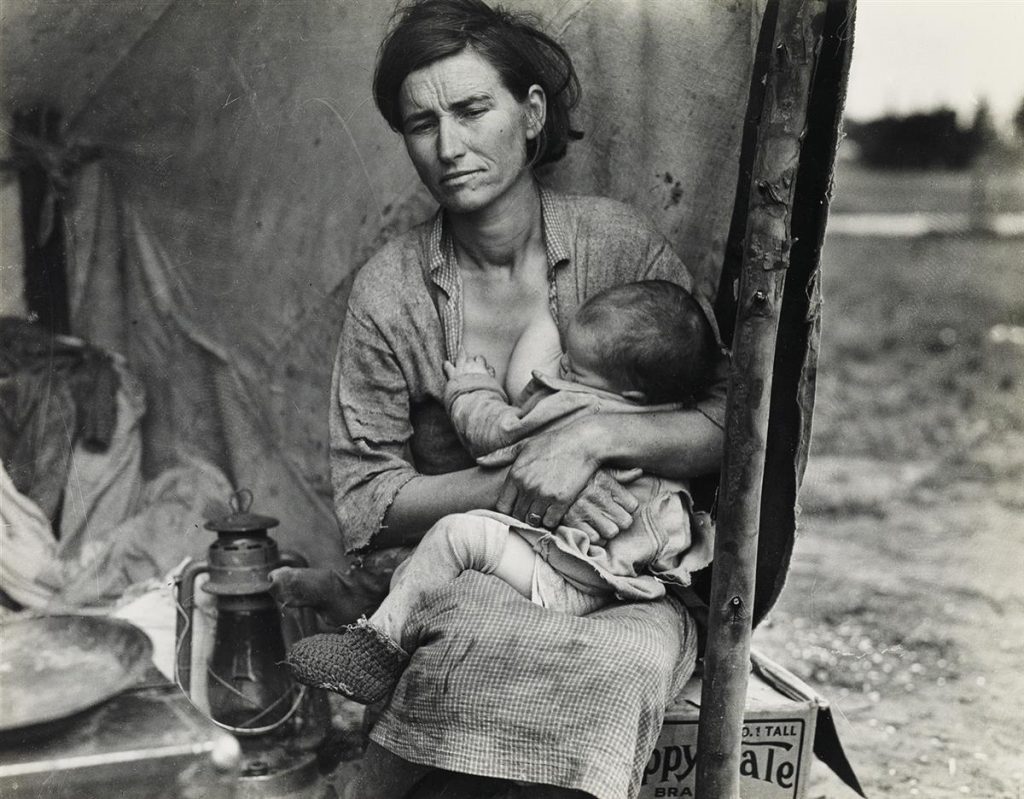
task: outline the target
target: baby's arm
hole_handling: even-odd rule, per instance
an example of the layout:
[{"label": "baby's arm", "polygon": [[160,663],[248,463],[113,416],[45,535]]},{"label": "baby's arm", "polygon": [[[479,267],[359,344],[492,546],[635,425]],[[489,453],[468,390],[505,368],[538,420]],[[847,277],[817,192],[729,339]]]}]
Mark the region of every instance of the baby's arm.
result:
[{"label": "baby's arm", "polygon": [[482,356],[469,356],[461,348],[454,362],[444,361],[443,368],[448,380],[445,391],[445,406],[460,439],[475,458],[518,441],[517,429],[521,426],[518,408],[510,404],[507,394],[494,377],[494,372]]},{"label": "baby's arm", "polygon": [[445,393],[446,409],[460,439],[474,457],[502,451],[501,458],[487,466],[506,465],[514,461],[517,453],[514,448],[542,429],[565,422],[578,415],[596,413],[600,407],[600,399],[585,393],[554,390],[541,379],[531,381],[523,393],[523,406],[511,405],[505,391],[491,374],[485,360],[480,357],[470,357],[460,352],[455,363],[445,362],[444,369],[449,378]]}]

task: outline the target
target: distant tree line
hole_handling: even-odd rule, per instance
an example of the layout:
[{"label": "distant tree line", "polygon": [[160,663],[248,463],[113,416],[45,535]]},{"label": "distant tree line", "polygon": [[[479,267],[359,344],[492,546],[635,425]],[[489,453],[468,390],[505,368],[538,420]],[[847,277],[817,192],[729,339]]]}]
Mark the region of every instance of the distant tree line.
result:
[{"label": "distant tree line", "polygon": [[847,137],[857,145],[860,159],[866,166],[895,169],[928,169],[933,168],[962,169],[970,166],[980,153],[997,140],[987,103],[981,102],[970,126],[960,126],[955,110],[944,108],[925,113],[917,113],[904,116],[889,115],[867,122],[847,121],[844,126]]}]

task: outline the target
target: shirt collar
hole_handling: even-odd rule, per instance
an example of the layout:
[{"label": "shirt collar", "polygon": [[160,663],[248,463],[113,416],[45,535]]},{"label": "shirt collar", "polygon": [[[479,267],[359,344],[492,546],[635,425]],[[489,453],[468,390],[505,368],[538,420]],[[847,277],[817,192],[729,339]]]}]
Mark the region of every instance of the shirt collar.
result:
[{"label": "shirt collar", "polygon": [[555,195],[543,186],[539,186],[544,239],[549,271],[564,262],[568,262],[571,258],[569,242],[569,232],[561,209],[558,205]]},{"label": "shirt collar", "polygon": [[[544,241],[549,270],[571,259],[568,228],[554,193],[542,185],[538,185],[541,208]],[[439,209],[433,220],[428,244],[429,268],[432,275],[452,270],[456,267],[453,242],[445,227],[443,209]]]}]

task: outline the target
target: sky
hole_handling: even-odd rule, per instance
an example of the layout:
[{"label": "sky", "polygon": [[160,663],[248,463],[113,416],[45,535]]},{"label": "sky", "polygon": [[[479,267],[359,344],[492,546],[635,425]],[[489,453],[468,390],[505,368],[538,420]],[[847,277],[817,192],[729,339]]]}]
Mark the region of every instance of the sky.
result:
[{"label": "sky", "polygon": [[972,118],[979,99],[987,98],[997,125],[1006,126],[1024,99],[1024,0],[858,0],[854,49],[845,111],[851,119],[861,121],[889,113],[902,114],[944,106],[954,108],[966,122]]}]

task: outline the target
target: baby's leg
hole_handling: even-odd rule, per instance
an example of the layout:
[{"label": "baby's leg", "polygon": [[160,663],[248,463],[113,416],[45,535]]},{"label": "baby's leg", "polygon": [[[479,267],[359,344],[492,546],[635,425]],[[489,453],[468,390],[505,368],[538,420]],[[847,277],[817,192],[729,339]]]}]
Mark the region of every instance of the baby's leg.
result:
[{"label": "baby's leg", "polygon": [[490,517],[468,514],[453,514],[440,519],[426,534],[408,561],[396,573],[390,592],[369,621],[396,642],[400,642],[409,614],[423,596],[450,583],[464,571],[472,570],[497,576],[527,598],[531,597],[531,584],[535,554],[529,543],[509,530],[508,526]]},{"label": "baby's leg", "polygon": [[298,682],[334,691],[366,705],[381,700],[395,687],[409,658],[408,652],[402,648],[402,634],[410,612],[425,594],[448,584],[467,569],[496,574],[529,598],[535,555],[528,544],[501,522],[479,515],[459,514],[444,517],[429,530],[412,556],[395,572],[390,593],[369,620],[363,619],[340,634],[319,634],[300,640],[290,649],[286,662]]},{"label": "baby's leg", "polygon": [[568,581],[566,577],[543,558],[538,558],[533,576],[532,597],[533,601],[546,608],[575,616],[584,616],[611,603],[614,597],[611,590],[601,593],[589,593],[581,590]]}]

